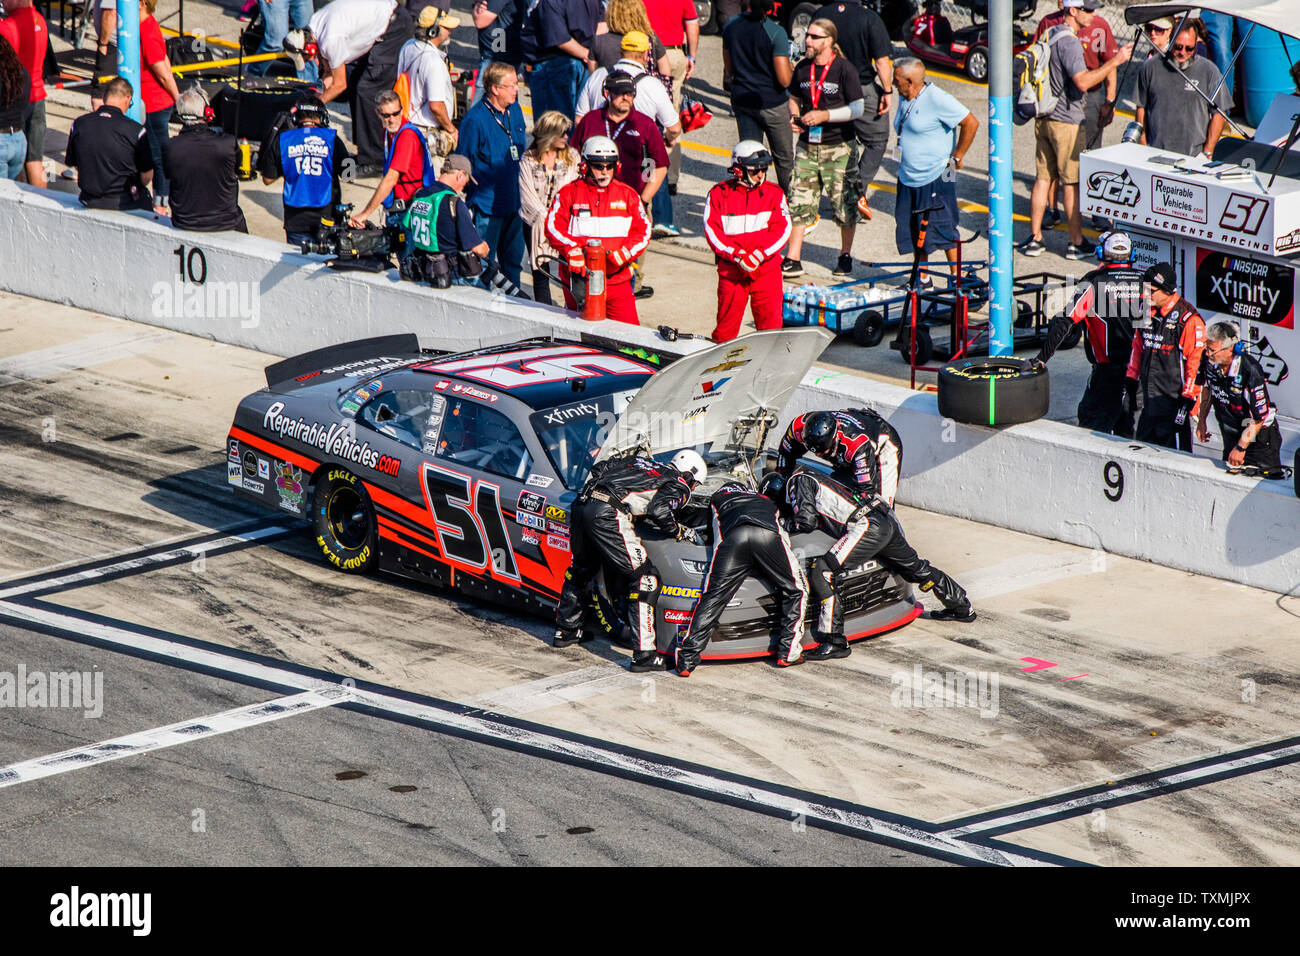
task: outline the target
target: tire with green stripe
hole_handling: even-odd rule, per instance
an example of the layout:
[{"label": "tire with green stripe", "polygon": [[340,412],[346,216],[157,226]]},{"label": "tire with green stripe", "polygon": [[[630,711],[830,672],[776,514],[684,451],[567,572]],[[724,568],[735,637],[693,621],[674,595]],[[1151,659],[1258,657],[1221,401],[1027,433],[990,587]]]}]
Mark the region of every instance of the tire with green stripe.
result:
[{"label": "tire with green stripe", "polygon": [[1016,424],[1039,419],[1047,413],[1050,401],[1049,379],[1046,368],[1036,368],[1027,360],[1010,357],[984,358],[966,358],[941,367],[938,376],[938,408],[941,415],[964,423],[992,426]]}]

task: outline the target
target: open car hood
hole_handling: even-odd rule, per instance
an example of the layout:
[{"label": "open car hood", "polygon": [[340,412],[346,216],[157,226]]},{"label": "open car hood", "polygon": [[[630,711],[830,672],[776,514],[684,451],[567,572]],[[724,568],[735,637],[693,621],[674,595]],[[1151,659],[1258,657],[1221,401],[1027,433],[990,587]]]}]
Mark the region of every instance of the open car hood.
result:
[{"label": "open car hood", "polygon": [[653,455],[708,444],[712,450],[721,450],[731,443],[746,446],[762,441],[767,427],[744,429],[745,422],[771,421],[772,425],[809,368],[835,336],[825,328],[807,327],[756,332],[679,359],[652,376],[638,391],[604,443],[597,461],[641,447]]}]

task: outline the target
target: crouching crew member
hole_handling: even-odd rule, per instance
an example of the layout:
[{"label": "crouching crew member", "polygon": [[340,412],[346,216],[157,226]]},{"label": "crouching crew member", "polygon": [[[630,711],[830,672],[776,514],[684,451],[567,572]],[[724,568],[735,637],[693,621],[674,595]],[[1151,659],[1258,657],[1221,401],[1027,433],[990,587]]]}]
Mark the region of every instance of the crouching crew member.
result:
[{"label": "crouching crew member", "polygon": [[261,150],[259,168],[264,184],[270,185],[283,175],[283,220],[287,241],[295,245],[314,240],[323,219],[331,215],[341,199],[340,179],[348,153],[342,141],[329,125],[329,114],[323,102],[316,96],[305,96],[292,108],[290,116],[291,127],[277,131]]},{"label": "crouching crew member", "polygon": [[[632,288],[632,263],[647,247],[650,235],[650,224],[636,190],[614,179],[619,163],[618,147],[608,136],[593,136],[582,144],[581,178],[562,186],[546,214],[545,229],[548,242],[566,259],[561,278],[570,287],[574,277],[585,276],[584,248],[589,238],[600,239],[606,250],[606,313],[608,319],[634,324],[640,324]],[[566,292],[566,307],[576,309],[576,300]]]},{"label": "crouching crew member", "polygon": [[1173,266],[1162,262],[1147,269],[1142,277],[1152,306],[1150,325],[1135,331],[1127,377],[1136,381],[1136,390],[1140,393],[1142,409],[1135,434],[1137,440],[1191,452],[1191,420],[1201,392],[1196,380],[1204,347],[1205,323],[1193,306],[1178,293]]},{"label": "crouching crew member", "polygon": [[[707,472],[703,459],[693,451],[681,451],[673,458],[670,466],[644,456],[616,457],[597,464],[574,504],[571,526],[572,563],[567,572],[559,600],[554,647],[563,647],[586,640],[582,625],[592,581],[603,563],[630,583],[628,617],[636,648],[630,670],[638,672],[664,669],[664,657],[657,652],[655,637],[655,615],[661,580],[636,530],[635,518],[641,518],[654,529],[679,538],[694,539],[694,530],[679,524],[674,513],[689,500],[691,491]],[[609,581],[611,594],[616,583]]]},{"label": "crouching crew member", "polygon": [[769,583],[781,603],[781,622],[778,637],[777,666],[793,666],[803,662],[801,640],[808,601],[808,583],[771,500],[739,483],[729,481],[711,495],[713,548],[701,595],[686,633],[679,638],[676,650],[676,671],[685,678],[696,668],[721,614],[747,578],[755,574]]},{"label": "crouching crew member", "polygon": [[173,226],[184,230],[210,232],[223,231],[248,232],[246,221],[238,202],[240,152],[236,137],[211,126],[214,114],[205,93],[196,85],[182,93],[176,101],[175,111],[183,125],[180,133],[162,143],[162,163],[170,184],[170,204]]},{"label": "crouching crew member", "polygon": [[1102,235],[1095,250],[1101,266],[1083,276],[1079,285],[1080,292],[1069,311],[1054,317],[1049,325],[1043,347],[1033,361],[1041,365],[1047,362],[1078,323],[1084,323],[1087,331],[1087,348],[1092,371],[1077,410],[1079,427],[1126,437],[1133,436],[1133,409],[1125,407],[1126,365],[1132,349],[1135,320],[1142,320],[1142,291],[1143,271],[1132,266],[1132,245],[1127,233],[1112,231]]},{"label": "crouching crew member", "polygon": [[825,411],[809,412],[797,417],[788,428],[780,443],[777,470],[786,477],[792,474],[800,457],[810,451],[832,464],[832,477],[863,498],[878,497],[892,507],[897,491],[902,462],[902,441],[897,431],[872,409],[861,408],[835,412]]},{"label": "crouching crew member", "polygon": [[732,150],[730,178],[712,187],[706,198],[704,221],[706,239],[715,254],[718,273],[718,303],[717,322],[712,337],[715,342],[727,342],[737,337],[748,302],[757,329],[782,328],[783,283],[780,271],[780,252],[790,236],[791,219],[783,192],[776,185],[766,182],[767,167],[772,163],[771,153],[758,141],[744,139]]},{"label": "crouching crew member", "polygon": [[474,284],[482,272],[482,262],[489,254],[488,244],[476,230],[471,213],[463,198],[466,184],[473,180],[470,159],[453,153],[445,159],[442,171],[434,185],[415,194],[405,212],[403,226],[407,239],[399,259],[400,277],[414,281],[425,281],[437,288],[446,288],[453,284]]},{"label": "crouching crew member", "polygon": [[764,493],[789,509],[791,530],[804,533],[820,529],[837,539],[829,551],[815,559],[809,581],[812,593],[819,604],[817,639],[821,644],[805,656],[812,661],[849,657],[850,651],[844,631],[844,609],[838,592],[843,572],[860,566],[873,559],[924,591],[933,591],[945,607],[930,614],[933,619],[971,622],[977,617],[963,588],[951,577],[922,559],[907,541],[893,510],[877,497],[863,501],[843,485],[801,465],[787,480],[778,473],[768,473],[760,486]]},{"label": "crouching crew member", "polygon": [[[1208,387],[1223,443],[1223,458],[1231,467],[1269,479],[1280,479],[1286,477],[1280,462],[1281,436],[1276,417],[1276,407],[1270,400],[1266,378],[1258,361],[1245,352],[1236,327],[1232,323],[1220,322],[1210,326],[1206,333],[1206,343],[1196,384]],[[1197,438],[1203,443],[1208,441],[1207,417],[1210,403],[1202,399],[1197,424]]]}]

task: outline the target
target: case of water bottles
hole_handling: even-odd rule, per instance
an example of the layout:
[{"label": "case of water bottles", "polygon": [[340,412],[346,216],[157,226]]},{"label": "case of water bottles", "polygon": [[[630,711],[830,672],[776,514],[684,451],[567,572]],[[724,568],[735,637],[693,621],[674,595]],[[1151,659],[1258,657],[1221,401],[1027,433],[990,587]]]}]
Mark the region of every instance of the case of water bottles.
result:
[{"label": "case of water bottles", "polygon": [[881,306],[899,299],[902,294],[897,288],[868,287],[864,288],[830,288],[813,284],[809,284],[785,290],[783,298],[783,325],[787,327],[804,326],[823,326],[837,334],[852,333],[855,324],[862,313],[873,307],[884,314]]}]

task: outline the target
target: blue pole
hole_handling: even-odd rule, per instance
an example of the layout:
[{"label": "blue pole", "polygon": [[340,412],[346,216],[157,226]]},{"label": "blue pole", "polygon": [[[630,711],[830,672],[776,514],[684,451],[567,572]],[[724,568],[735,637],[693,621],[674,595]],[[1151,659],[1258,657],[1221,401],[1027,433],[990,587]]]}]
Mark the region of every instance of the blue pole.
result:
[{"label": "blue pole", "polygon": [[143,123],[145,118],[142,99],[140,70],[141,56],[138,0],[116,0],[117,24],[117,74],[131,83],[134,93],[127,115],[135,121]]},{"label": "blue pole", "polygon": [[1013,297],[1012,194],[1012,69],[1013,63],[1012,28],[1012,0],[991,0],[989,7],[989,205],[990,356],[1010,355],[1013,351],[1013,321],[1017,311]]}]

